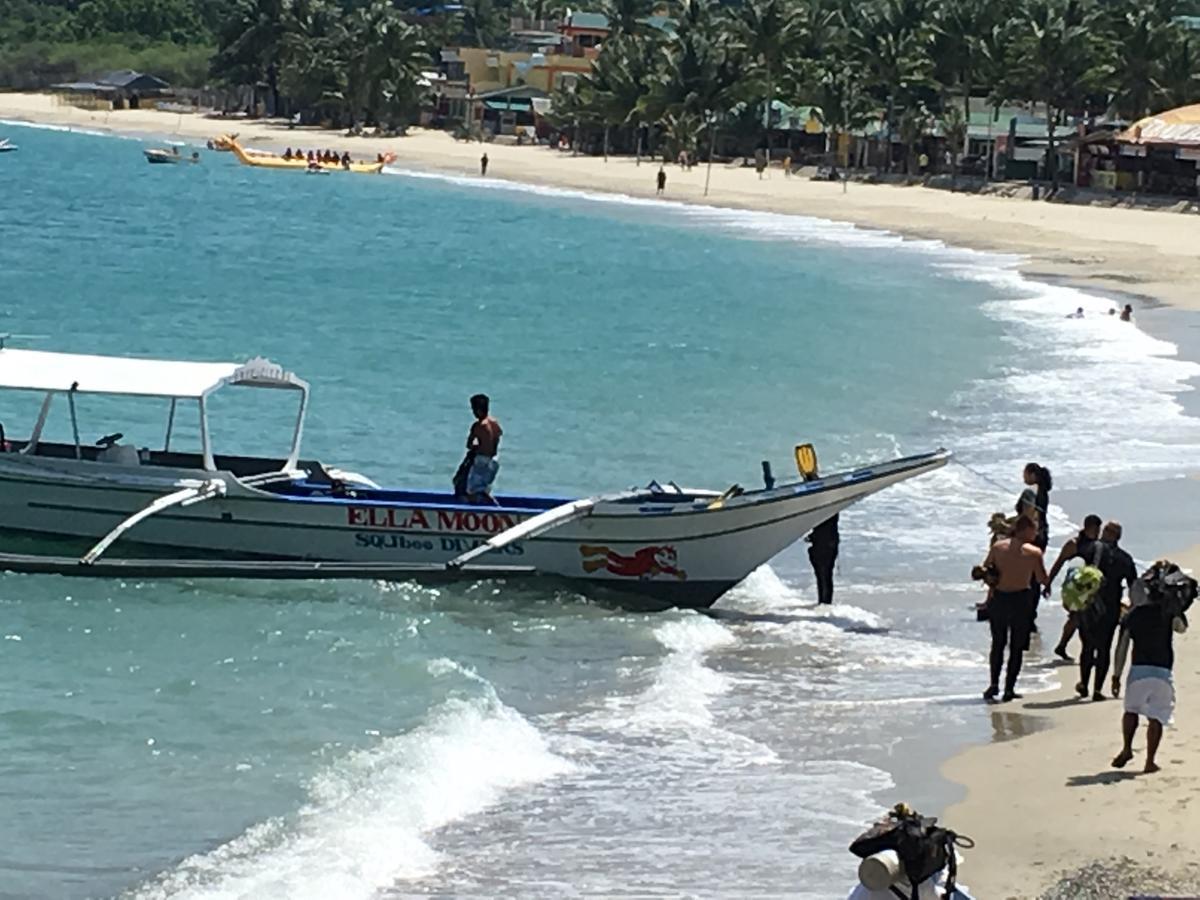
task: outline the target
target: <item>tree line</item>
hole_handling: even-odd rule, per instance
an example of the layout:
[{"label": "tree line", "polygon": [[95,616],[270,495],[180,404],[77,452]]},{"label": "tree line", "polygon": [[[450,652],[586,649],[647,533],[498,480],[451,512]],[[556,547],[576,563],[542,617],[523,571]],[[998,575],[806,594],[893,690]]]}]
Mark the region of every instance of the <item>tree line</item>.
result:
[{"label": "tree line", "polygon": [[[1152,111],[1200,100],[1200,36],[1180,18],[1200,12],[1198,0],[613,0],[600,0],[611,29],[591,72],[556,92],[554,106],[559,122],[602,130],[606,142],[632,151],[650,128],[676,148],[701,152],[718,129],[765,137],[769,103],[812,103],[831,135],[854,131],[873,121],[910,146],[936,123],[953,145],[962,145],[969,111],[966,97],[985,98],[990,104],[1037,103],[1047,111],[1051,144],[1071,117],[1110,114],[1131,121]],[[297,110],[328,120],[402,123],[412,120],[422,99],[421,71],[435,65],[442,46],[503,44],[511,18],[554,19],[566,10],[551,0],[473,0],[445,5],[419,0],[0,0],[0,85],[16,63],[46,67],[56,48],[74,48],[77,63],[97,66],[91,72],[54,71],[52,76],[96,74],[106,47],[135,53],[177,54],[181,72],[137,65],[178,83],[260,86],[274,111]],[[650,16],[669,15],[666,27]]]},{"label": "tree line", "polygon": [[971,96],[993,107],[1017,103],[1038,105],[1047,113],[1048,160],[1054,159],[1054,144],[1072,118],[1110,115],[1128,121],[1200,99],[1200,32],[1191,31],[1184,17],[1196,12],[1192,3],[1175,0],[748,0],[727,5],[706,0],[680,0],[673,29],[665,33],[647,21],[658,6],[651,0],[606,0],[612,30],[592,72],[558,94],[554,105],[560,117],[603,129],[606,148],[612,140],[631,150],[649,125],[665,137],[673,150],[702,151],[717,129],[758,135],[759,147],[767,142],[768,103],[813,104],[830,136],[858,130],[872,122],[910,148],[936,124],[954,151],[964,147]]}]

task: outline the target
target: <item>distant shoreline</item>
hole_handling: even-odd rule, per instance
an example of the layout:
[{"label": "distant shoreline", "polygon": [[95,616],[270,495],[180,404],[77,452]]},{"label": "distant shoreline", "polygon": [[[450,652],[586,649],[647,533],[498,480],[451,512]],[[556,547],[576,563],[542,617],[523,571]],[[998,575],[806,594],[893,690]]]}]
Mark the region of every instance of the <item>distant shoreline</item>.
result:
[{"label": "distant shoreline", "polygon": [[[669,164],[666,200],[812,216],[892,232],[908,238],[937,240],[956,246],[1020,256],[1019,270],[1032,278],[1061,280],[1079,289],[1125,297],[1184,308],[1200,310],[1200,217],[1143,209],[1048,203],[927,188],[851,183],[847,186],[785,175],[775,168],[761,181],[750,168],[713,165],[709,195],[704,196],[706,166],[686,171]],[[346,150],[357,157],[372,157],[383,151],[397,154],[397,165],[478,178],[480,154],[489,153],[488,178],[654,198],[655,161],[577,156],[541,147],[455,141],[449,133],[417,129],[401,138],[346,137],[342,132],[304,128],[290,129],[282,122],[211,119],[194,114],[147,110],[96,112],[59,104],[50,94],[0,93],[0,118],[99,130],[149,139],[157,135],[201,143],[223,132],[239,132],[245,144],[280,151],[288,145]]]}]

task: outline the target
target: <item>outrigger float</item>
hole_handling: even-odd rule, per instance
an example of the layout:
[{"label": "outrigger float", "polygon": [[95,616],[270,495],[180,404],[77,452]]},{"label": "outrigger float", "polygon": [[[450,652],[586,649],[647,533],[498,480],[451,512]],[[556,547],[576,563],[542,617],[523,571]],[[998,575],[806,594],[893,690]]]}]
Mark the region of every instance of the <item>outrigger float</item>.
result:
[{"label": "outrigger float", "polygon": [[[0,347],[0,389],[42,393],[40,410],[27,439],[6,441],[0,428],[0,520],[6,530],[44,537],[85,539],[93,546],[80,557],[0,553],[0,571],[126,578],[351,578],[424,581],[554,576],[577,584],[633,592],[659,606],[707,607],[754,570],[828,518],[881,489],[944,466],[950,455],[942,451],[886,462],[815,479],[742,492],[683,489],[671,483],[578,499],[513,495],[496,496],[497,506],[466,505],[448,493],[380,487],[367,478],[300,457],[309,384],[265,358],[244,363],[188,362],[66,354]],[[283,458],[221,455],[213,447],[209,426],[209,400],[216,391],[233,387],[272,390],[295,399],[297,409],[290,448]],[[80,406],[87,395],[158,398],[167,403],[163,449],[138,448],[111,434],[90,446],[79,439]],[[198,418],[199,451],[178,450],[171,444],[177,418],[184,408]],[[42,437],[54,406],[67,406],[74,440],[57,444]],[[142,558],[106,556],[117,541],[143,547]]]}]

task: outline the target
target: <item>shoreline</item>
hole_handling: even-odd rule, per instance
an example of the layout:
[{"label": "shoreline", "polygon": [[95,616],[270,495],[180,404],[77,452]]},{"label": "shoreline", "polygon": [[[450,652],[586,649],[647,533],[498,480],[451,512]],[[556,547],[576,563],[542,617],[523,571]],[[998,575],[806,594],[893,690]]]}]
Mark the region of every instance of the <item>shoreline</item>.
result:
[{"label": "shoreline", "polygon": [[[670,165],[667,201],[815,217],[955,247],[1022,256],[1016,268],[1029,279],[1060,284],[1113,300],[1132,296],[1153,328],[1154,310],[1178,323],[1179,310],[1200,310],[1200,264],[1178,248],[1200,236],[1200,222],[1152,211],[1060,206],[916,187],[851,184],[845,196],[840,185],[784,177],[778,172],[760,182],[751,169],[714,167],[712,196],[703,197],[704,168],[685,173]],[[1114,796],[1117,781],[1071,786],[1062,766],[1081,768],[1084,755],[1097,771],[1112,757],[1117,703],[1097,704],[1095,713],[1077,709],[1068,686],[991,712],[994,729],[1007,739],[984,744],[956,743],[951,760],[928,767],[964,799],[944,811],[944,823],[979,840],[980,849],[967,855],[962,879],[980,897],[1033,895],[1030,876],[1042,880],[1038,892],[1063,870],[1084,864],[1099,847],[1101,859],[1120,853],[1161,852],[1144,860],[1154,863],[1175,839],[1155,831],[1129,841],[1111,809],[1141,810],[1146,791],[1125,784],[1126,795]],[[478,155],[486,150],[492,163],[488,181],[579,190],[653,201],[654,162],[640,168],[629,158],[572,157],[542,148],[456,142],[442,132],[420,132],[398,139],[347,138],[337,133],[259,123],[250,124],[153,111],[101,114],[62,107],[69,115],[62,121],[32,120],[29,125],[59,125],[146,140],[187,139],[200,144],[224,130],[240,130],[247,145],[282,150],[290,141],[349,150],[358,157],[386,150],[399,154],[395,166],[421,173],[478,179]],[[1058,234],[1071,231],[1070,241],[1084,241],[1096,223],[1127,213],[1154,218],[1135,246],[1076,257],[1071,249],[1057,270],[1053,255],[1040,254],[1040,243],[1055,247]],[[1159,281],[1130,279],[1088,269],[1156,268],[1146,248],[1160,233],[1175,234],[1165,251],[1153,251],[1170,258],[1167,271],[1186,272],[1186,279],[1163,293]],[[1194,639],[1180,640],[1180,720],[1197,719],[1187,705],[1200,691],[1200,681],[1182,683]],[[1029,820],[1047,823],[1036,842],[1011,840]],[[1164,774],[1185,766],[1174,766],[1176,733],[1171,731],[1163,741]],[[1159,321],[1158,334],[1179,345],[1182,357],[1200,359],[1195,346],[1184,348],[1179,335]],[[996,772],[1011,769],[1022,786],[1020,807],[1014,805],[1008,779],[996,778]],[[1028,218],[1060,210],[1067,217],[1041,229]],[[1099,830],[1079,829],[1075,798],[1087,789],[1080,812]],[[13,95],[0,95],[0,118],[14,118],[5,105]],[[945,217],[945,222],[917,224],[918,216]],[[1192,551],[1192,567],[1200,569],[1200,546]],[[1182,819],[1186,806],[1163,813]],[[1044,780],[1025,781],[1026,772],[1035,772]],[[964,225],[972,216],[981,216],[971,229]]]},{"label": "shoreline", "polygon": [[[772,169],[760,180],[751,167],[713,165],[709,195],[703,192],[708,171],[702,165],[687,172],[669,164],[665,201],[809,216],[897,234],[906,239],[939,241],[954,247],[1018,256],[1017,269],[1031,279],[1061,283],[1099,295],[1127,297],[1148,308],[1163,303],[1182,309],[1200,310],[1200,262],[1193,250],[1200,241],[1200,218],[1157,210],[1049,203],[915,186],[817,182]],[[347,137],[340,132],[306,127],[291,129],[281,122],[210,119],[197,114],[142,110],[95,112],[59,104],[48,94],[0,93],[0,119],[107,132],[151,141],[158,137],[203,142],[224,132],[238,132],[244,145],[281,151],[288,145],[346,150],[356,157],[372,157],[384,151],[397,154],[394,165],[459,177],[479,178],[479,155],[489,155],[488,179],[653,199],[657,163],[622,157],[577,157],[544,147],[455,141],[449,133],[417,129],[400,138]]]}]

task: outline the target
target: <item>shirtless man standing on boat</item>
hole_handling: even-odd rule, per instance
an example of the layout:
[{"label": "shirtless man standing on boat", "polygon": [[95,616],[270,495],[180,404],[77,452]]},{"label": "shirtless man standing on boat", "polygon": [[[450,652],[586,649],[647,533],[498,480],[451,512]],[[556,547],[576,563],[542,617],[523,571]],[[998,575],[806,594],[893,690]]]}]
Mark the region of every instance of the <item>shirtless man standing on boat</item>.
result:
[{"label": "shirtless man standing on boat", "polygon": [[993,591],[988,606],[991,633],[990,664],[990,684],[983,696],[990,703],[999,697],[999,680],[1007,642],[1009,650],[1003,701],[1020,699],[1015,689],[1029,637],[1033,605],[1038,585],[1044,586],[1049,582],[1042,551],[1035,543],[1038,526],[1033,518],[1023,514],[1017,520],[1011,537],[1002,539],[993,544],[983,565],[985,570],[991,570]]},{"label": "shirtless man standing on boat", "polygon": [[469,503],[495,505],[496,501],[491,496],[491,488],[497,474],[499,466],[497,458],[499,443],[503,433],[500,424],[489,414],[490,400],[486,394],[477,394],[471,397],[471,407],[476,420],[471,426],[466,445],[471,461],[466,480],[466,494]]}]

